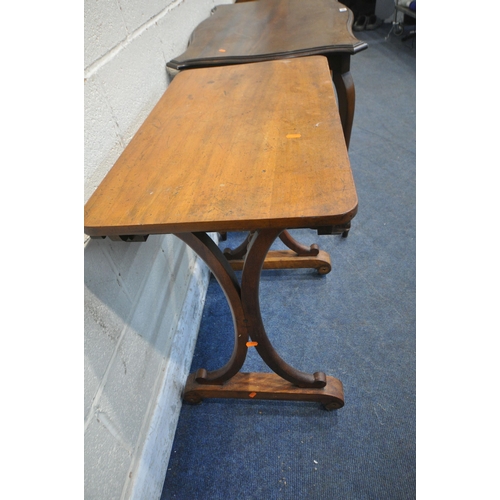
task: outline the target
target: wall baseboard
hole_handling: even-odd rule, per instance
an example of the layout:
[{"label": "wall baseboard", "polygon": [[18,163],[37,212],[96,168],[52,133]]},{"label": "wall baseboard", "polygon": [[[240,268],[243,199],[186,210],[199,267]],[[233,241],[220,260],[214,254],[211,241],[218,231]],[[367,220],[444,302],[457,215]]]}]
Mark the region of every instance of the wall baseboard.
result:
[{"label": "wall baseboard", "polygon": [[184,305],[174,337],[170,355],[165,359],[164,374],[156,404],[152,411],[151,421],[135,473],[133,478],[124,492],[123,499],[144,500],[160,499],[182,404],[182,393],[189,371],[194,352],[210,276],[210,272],[205,264],[198,258],[194,265]]}]

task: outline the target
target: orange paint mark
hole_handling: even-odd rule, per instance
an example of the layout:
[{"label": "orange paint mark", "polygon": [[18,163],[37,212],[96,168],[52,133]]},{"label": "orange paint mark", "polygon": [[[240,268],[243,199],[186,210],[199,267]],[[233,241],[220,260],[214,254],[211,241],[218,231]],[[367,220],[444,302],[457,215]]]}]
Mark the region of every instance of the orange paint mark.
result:
[{"label": "orange paint mark", "polygon": [[258,345],[258,342],[247,342],[246,345],[248,347],[254,347]]},{"label": "orange paint mark", "polygon": [[253,392],[249,394],[249,396],[250,398],[254,398],[257,394],[256,392]]},{"label": "orange paint mark", "polygon": [[287,134],[286,137],[287,138],[291,139],[292,138],[300,138],[301,136],[301,134]]},{"label": "orange paint mark", "polygon": [[219,49],[219,52],[223,53],[227,51],[224,49]]}]

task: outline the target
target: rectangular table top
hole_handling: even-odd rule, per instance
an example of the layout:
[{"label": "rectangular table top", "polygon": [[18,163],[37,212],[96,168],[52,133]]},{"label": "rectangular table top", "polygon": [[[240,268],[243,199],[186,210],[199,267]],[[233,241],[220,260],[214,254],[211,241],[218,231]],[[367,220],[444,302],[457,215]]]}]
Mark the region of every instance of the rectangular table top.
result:
[{"label": "rectangular table top", "polygon": [[357,212],[357,197],[337,107],[334,91],[326,58],[315,56],[242,65],[188,70],[180,73],[173,81],[110,171],[85,205],[84,231],[89,236],[143,235],[203,231],[234,231],[276,227],[285,228],[315,227],[342,224],[351,220]]},{"label": "rectangular table top", "polygon": [[189,44],[186,50],[167,64],[169,68],[180,69],[216,65],[244,63],[298,56],[335,54],[333,53],[354,54],[367,48],[367,44],[354,37],[351,29],[354,18],[352,12],[336,0],[260,0],[252,2],[217,6],[211,16],[200,23],[194,30]]}]

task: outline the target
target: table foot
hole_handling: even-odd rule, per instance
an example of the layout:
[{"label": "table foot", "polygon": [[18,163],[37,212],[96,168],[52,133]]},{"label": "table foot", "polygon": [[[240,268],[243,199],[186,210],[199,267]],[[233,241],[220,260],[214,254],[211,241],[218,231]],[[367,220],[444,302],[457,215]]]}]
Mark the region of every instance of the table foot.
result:
[{"label": "table foot", "polygon": [[[319,250],[318,255],[303,256],[297,255],[293,250],[270,250],[262,267],[264,269],[303,269],[307,268],[316,269],[319,274],[328,274],[332,269],[332,264],[329,256],[324,250]],[[235,271],[240,271],[243,269],[244,259],[235,259],[228,262]]]},{"label": "table foot", "polygon": [[[267,256],[262,268],[266,269],[282,269],[313,268],[317,269],[319,274],[328,274],[331,270],[331,264],[329,255],[325,251],[320,251],[317,244],[312,244],[307,246],[299,242],[292,237],[289,232],[285,230],[279,236],[280,240],[292,251],[270,251]],[[224,249],[224,255],[230,261],[231,265],[234,270],[242,270],[245,258],[248,248],[253,236],[253,232],[250,232],[239,246],[233,249],[229,248]]]},{"label": "table foot", "polygon": [[[284,250],[282,251],[269,251],[263,264],[263,269],[288,269],[313,268],[317,270],[320,275],[328,274],[331,270],[331,260],[329,255],[326,251],[319,250],[317,255],[303,256],[299,256],[294,251],[288,250]],[[233,270],[243,270],[244,259],[232,259],[229,262]]]},{"label": "table foot", "polygon": [[330,376],[326,376],[326,385],[322,388],[300,388],[288,382],[274,373],[246,373],[240,372],[222,385],[199,384],[196,380],[196,374],[191,374],[188,378],[184,393],[184,401],[194,404],[201,403],[204,398],[222,398],[268,400],[308,401],[321,403],[328,411],[344,407],[344,395],[342,382],[338,379]]}]

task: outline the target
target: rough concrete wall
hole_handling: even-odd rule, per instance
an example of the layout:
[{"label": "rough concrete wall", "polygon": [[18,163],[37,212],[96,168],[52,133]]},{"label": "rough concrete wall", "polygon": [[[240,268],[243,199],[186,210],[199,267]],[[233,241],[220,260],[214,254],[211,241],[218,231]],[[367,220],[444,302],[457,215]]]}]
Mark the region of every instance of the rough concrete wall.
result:
[{"label": "rough concrete wall", "polygon": [[[85,239],[85,395],[84,408],[85,430],[85,499],[92,499],[159,498],[180,408],[182,387],[189,368],[200,319],[209,274],[207,269],[190,250],[173,236],[151,236],[144,244]],[[194,26],[209,16],[214,5],[233,1],[201,0],[85,0],[85,201],[90,197],[168,86],[169,80],[165,67],[166,63],[184,50]]]}]

